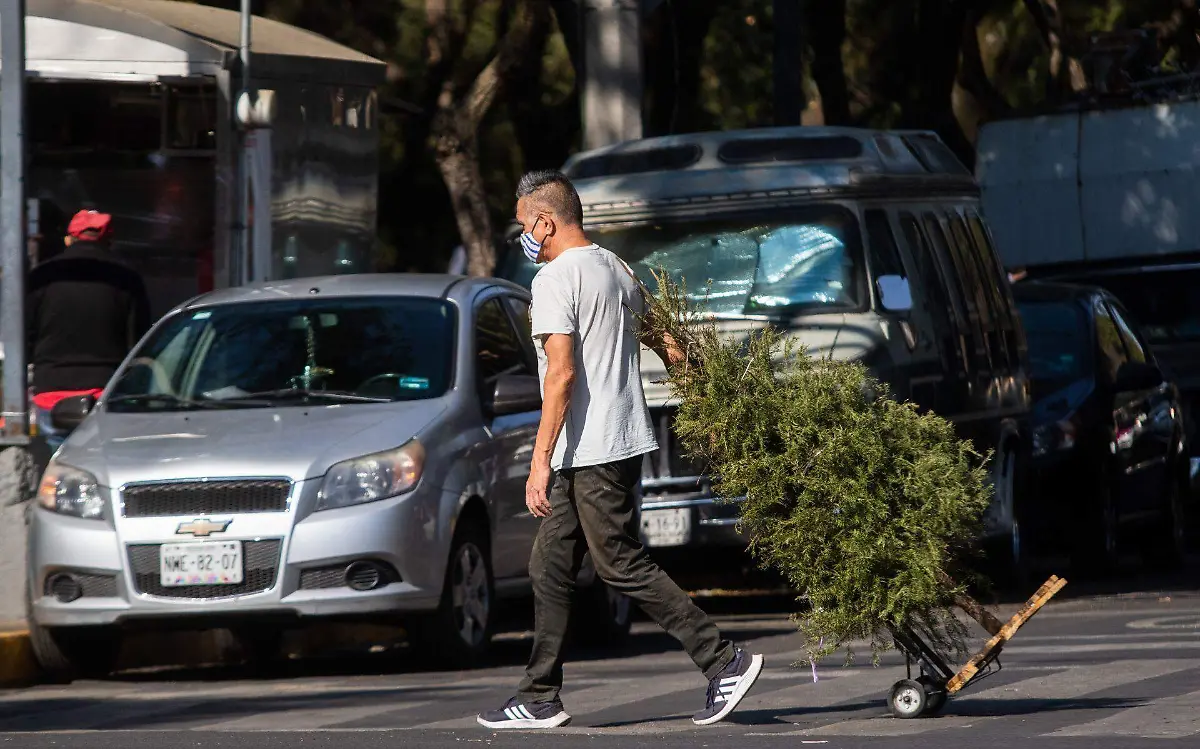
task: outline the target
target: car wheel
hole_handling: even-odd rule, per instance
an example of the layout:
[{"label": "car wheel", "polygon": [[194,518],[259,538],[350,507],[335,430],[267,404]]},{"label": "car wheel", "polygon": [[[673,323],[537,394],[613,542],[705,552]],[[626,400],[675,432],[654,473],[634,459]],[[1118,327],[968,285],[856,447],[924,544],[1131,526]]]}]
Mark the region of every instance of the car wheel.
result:
[{"label": "car wheel", "polygon": [[476,665],[488,650],[494,625],[495,601],[493,573],[486,531],[476,526],[466,526],[456,532],[451,549],[441,601],[437,612],[416,622],[413,633],[417,654],[426,659],[436,659],[437,665],[464,668]]},{"label": "car wheel", "polygon": [[1143,548],[1143,555],[1147,562],[1156,568],[1165,571],[1178,569],[1184,561],[1186,554],[1186,519],[1183,501],[1183,488],[1180,481],[1170,480],[1166,491],[1161,510],[1161,515],[1146,538]]},{"label": "car wheel", "polygon": [[609,646],[621,643],[628,638],[631,627],[633,611],[633,602],[597,578],[593,584],[577,591],[573,607],[575,637],[580,644],[591,646]]},{"label": "car wheel", "polygon": [[78,627],[50,628],[39,625],[33,617],[28,591],[26,595],[28,630],[32,652],[45,677],[52,682],[65,683],[78,678],[103,678],[114,670],[122,643],[122,638],[119,630],[99,627]]},{"label": "car wheel", "polygon": [[1109,484],[1105,481],[1095,492],[1094,505],[1086,510],[1084,526],[1081,533],[1077,534],[1076,548],[1073,560],[1074,573],[1086,577],[1093,577],[1113,571],[1117,568],[1120,556],[1120,529],[1117,505]]}]

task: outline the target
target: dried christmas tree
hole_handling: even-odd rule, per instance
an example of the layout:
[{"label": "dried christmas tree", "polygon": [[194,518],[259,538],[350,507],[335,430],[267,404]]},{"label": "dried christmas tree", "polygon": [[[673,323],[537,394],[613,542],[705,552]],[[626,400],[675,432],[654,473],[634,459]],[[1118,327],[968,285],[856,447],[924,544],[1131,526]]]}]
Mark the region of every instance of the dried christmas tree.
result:
[{"label": "dried christmas tree", "polygon": [[668,383],[678,409],[674,427],[685,450],[706,464],[719,497],[745,497],[740,521],[756,561],[783,574],[806,601],[806,611],[797,619],[810,662],[856,640],[870,641],[874,656],[891,645],[890,628],[909,628],[944,656],[964,651],[966,629],[952,609],[963,609],[993,635],[1001,624],[967,594],[967,583],[974,579],[968,563],[991,497],[985,457],[958,438],[947,420],[891,398],[887,389],[859,363],[812,357],[769,326],[741,340],[728,340],[690,304],[685,287],[658,271],[643,324],[674,339],[688,359],[669,369]]}]

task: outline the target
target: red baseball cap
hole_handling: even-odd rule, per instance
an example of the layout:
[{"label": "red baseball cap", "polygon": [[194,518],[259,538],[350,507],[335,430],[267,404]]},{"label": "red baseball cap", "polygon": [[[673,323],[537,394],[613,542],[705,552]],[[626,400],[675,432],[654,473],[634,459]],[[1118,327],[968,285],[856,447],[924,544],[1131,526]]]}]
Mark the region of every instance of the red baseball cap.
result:
[{"label": "red baseball cap", "polygon": [[[92,210],[80,210],[71,220],[68,227],[68,234],[77,239],[99,240],[108,234],[110,229],[111,215]],[[97,232],[95,236],[84,237],[83,233],[88,230]]]}]

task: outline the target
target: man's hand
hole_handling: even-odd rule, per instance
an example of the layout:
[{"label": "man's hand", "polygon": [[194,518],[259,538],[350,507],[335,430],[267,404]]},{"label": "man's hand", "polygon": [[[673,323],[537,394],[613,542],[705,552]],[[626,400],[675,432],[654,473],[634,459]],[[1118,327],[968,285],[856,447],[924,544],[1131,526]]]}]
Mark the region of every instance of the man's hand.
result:
[{"label": "man's hand", "polygon": [[545,458],[535,457],[532,464],[526,488],[526,505],[532,515],[539,518],[548,517],[551,513],[551,506],[547,497],[551,473],[549,462]]}]

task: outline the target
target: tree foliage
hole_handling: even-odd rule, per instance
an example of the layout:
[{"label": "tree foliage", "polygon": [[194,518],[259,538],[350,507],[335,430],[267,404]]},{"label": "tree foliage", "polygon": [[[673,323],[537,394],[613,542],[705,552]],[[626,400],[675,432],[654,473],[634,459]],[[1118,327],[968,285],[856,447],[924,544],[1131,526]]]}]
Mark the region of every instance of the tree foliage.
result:
[{"label": "tree foliage", "polygon": [[807,609],[799,621],[809,659],[817,659],[854,640],[870,640],[875,653],[891,645],[888,627],[909,627],[946,655],[962,651],[966,631],[951,609],[966,598],[966,584],[975,578],[967,565],[991,496],[985,461],[943,418],[890,398],[887,388],[856,362],[813,358],[769,327],[742,340],[724,339],[713,322],[700,319],[689,305],[685,290],[662,272],[643,323],[681,344],[689,358],[670,369],[668,383],[678,406],[674,428],[689,455],[708,464],[718,496],[744,497],[740,522],[758,562],[783,574],[806,599]]}]

